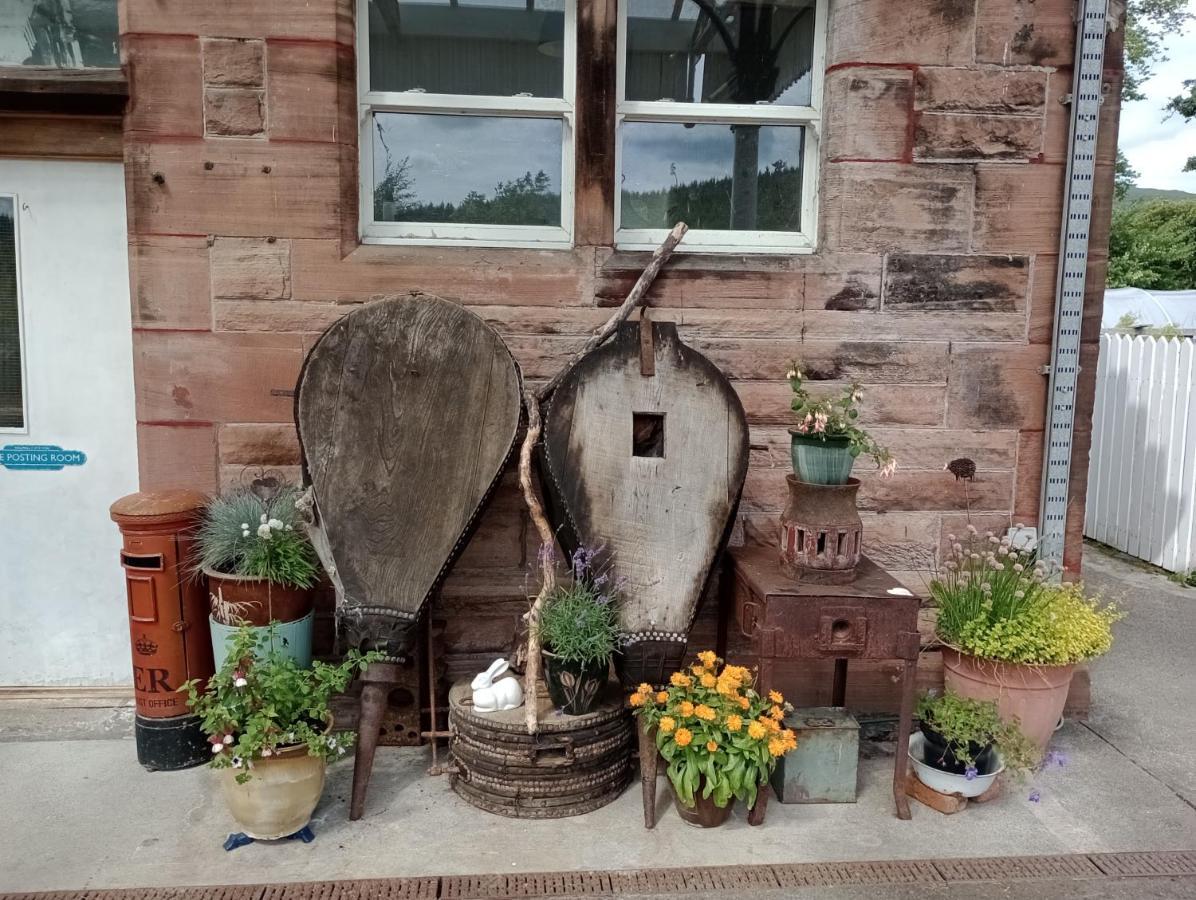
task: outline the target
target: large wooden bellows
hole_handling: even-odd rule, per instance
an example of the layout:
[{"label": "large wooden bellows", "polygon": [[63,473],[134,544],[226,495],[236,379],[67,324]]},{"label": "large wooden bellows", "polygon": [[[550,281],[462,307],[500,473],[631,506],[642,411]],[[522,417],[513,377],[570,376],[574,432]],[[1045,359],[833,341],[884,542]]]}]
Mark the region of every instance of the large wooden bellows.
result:
[{"label": "large wooden bellows", "polygon": [[512,451],[521,418],[521,381],[517,366],[499,335],[468,309],[436,297],[421,295],[387,299],[359,308],[331,325],[310,351],[299,380],[295,410],[307,481],[314,496],[311,527],[323,562],[338,589],[338,624],[348,647],[379,650],[399,660],[411,649],[420,612],[453,562]]},{"label": "large wooden bellows", "polygon": [[613,340],[586,355],[567,373],[545,408],[543,463],[550,509],[566,549],[603,546],[614,577],[627,580],[619,617],[623,649],[615,661],[624,684],[659,683],[680,666],[694,613],[730,531],[748,467],[748,429],[741,402],[723,374],[709,359],[681,342],[673,323],[644,321],[622,325]]}]

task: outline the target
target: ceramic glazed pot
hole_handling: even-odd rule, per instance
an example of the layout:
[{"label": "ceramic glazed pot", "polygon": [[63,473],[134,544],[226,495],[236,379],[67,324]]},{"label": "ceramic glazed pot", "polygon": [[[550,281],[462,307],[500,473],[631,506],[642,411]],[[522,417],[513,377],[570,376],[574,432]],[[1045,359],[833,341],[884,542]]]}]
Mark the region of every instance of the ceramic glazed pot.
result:
[{"label": "ceramic glazed pot", "polygon": [[609,661],[601,661],[582,664],[563,660],[546,649],[542,653],[546,681],[553,704],[568,715],[585,715],[592,711],[600,696],[609,674]]},{"label": "ceramic glazed pot", "polygon": [[[724,808],[717,807],[712,798],[705,798],[701,797],[702,781],[695,793],[695,801],[693,806],[687,806],[682,802],[670,780],[670,788],[672,792],[675,806],[680,816],[687,824],[704,828],[716,827],[725,823],[730,817],[734,804],[734,799],[730,800]],[[763,790],[767,789],[766,785],[759,788]]]},{"label": "ceramic glazed pot", "polygon": [[236,783],[237,769],[223,769],[219,771],[222,790],[230,812],[242,831],[254,839],[277,839],[293,834],[307,825],[323,791],[326,763],[323,758],[309,756],[306,745],[284,748],[272,757],[254,760],[251,778],[243,784]]},{"label": "ceramic glazed pot", "polygon": [[[925,722],[920,724],[923,737],[924,757],[926,764],[943,772],[960,775],[964,775],[967,769],[967,764],[957,758],[942,735],[930,725]],[[983,773],[990,771],[993,766],[995,750],[991,744],[986,747],[974,742],[969,742],[968,751],[975,761],[976,770]]]},{"label": "ceramic glazed pot", "polygon": [[791,456],[794,473],[803,481],[814,484],[845,484],[850,475],[855,459],[850,452],[850,440],[845,437],[822,438],[798,433],[790,429],[791,439]]},{"label": "ceramic glazed pot", "polygon": [[942,651],[945,688],[964,698],[986,701],[996,700],[1001,720],[1008,722],[1016,720],[1025,736],[1041,750],[1045,751],[1064,709],[1075,666],[1030,666],[1006,663],[978,658],[945,646]]},{"label": "ceramic glazed pot", "polygon": [[239,620],[263,631],[272,621],[279,623],[277,648],[303,668],[311,665],[311,654],[314,590],[276,585],[265,580],[221,573],[211,569],[204,569],[208,584],[211,613],[210,623],[216,668],[220,668],[226,652],[227,637],[235,630]]}]

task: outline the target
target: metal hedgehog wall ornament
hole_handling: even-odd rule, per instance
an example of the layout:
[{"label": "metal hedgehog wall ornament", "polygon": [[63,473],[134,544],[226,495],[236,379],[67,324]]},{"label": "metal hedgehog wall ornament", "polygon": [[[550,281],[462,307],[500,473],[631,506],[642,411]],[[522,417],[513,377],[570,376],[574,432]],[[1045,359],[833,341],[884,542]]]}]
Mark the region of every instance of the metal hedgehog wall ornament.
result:
[{"label": "metal hedgehog wall ornament", "polygon": [[952,460],[945,465],[944,469],[950,472],[955,476],[956,480],[973,480],[976,472],[976,464],[971,458],[961,457]]}]

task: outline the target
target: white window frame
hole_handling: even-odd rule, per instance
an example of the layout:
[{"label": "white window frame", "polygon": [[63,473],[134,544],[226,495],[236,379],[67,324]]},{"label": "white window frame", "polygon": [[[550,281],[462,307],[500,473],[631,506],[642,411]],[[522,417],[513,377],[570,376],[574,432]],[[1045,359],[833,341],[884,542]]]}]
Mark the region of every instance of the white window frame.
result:
[{"label": "white window frame", "polygon": [[13,205],[14,251],[16,290],[16,317],[18,334],[19,362],[21,385],[21,405],[22,427],[0,426],[0,434],[28,434],[30,430],[28,400],[27,358],[26,354],[25,329],[23,318],[23,301],[20,240],[20,203],[18,194],[0,191],[0,197],[10,199]]},{"label": "white window frame", "polygon": [[[428,93],[416,91],[390,92],[369,90],[369,0],[357,0],[357,76],[359,107],[359,236],[362,242],[378,244],[564,249],[572,247],[574,211],[574,177],[575,159],[574,134],[576,63],[576,0],[564,0],[563,98],[482,96]],[[561,220],[560,227],[442,223],[375,222],[373,198],[373,140],[374,114],[379,112],[516,117],[558,120],[562,123],[562,155],[560,178]]]},{"label": "white window frame", "polygon": [[628,101],[625,96],[626,82],[628,2],[618,2],[616,144],[614,199],[616,248],[630,250],[651,250],[656,248],[668,233],[668,229],[622,229],[621,221],[623,130],[626,122],[664,122],[729,124],[799,125],[805,128],[802,162],[801,203],[801,232],[689,230],[682,247],[690,251],[743,254],[747,253],[790,254],[815,252],[817,236],[818,169],[825,61],[827,9],[830,0],[816,0],[811,73],[811,106],[688,103],[668,101]]}]

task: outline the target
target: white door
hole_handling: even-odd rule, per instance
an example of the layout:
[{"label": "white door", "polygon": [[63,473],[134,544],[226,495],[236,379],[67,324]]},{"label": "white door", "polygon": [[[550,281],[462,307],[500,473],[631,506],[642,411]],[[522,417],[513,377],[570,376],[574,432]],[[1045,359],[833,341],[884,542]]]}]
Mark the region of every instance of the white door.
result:
[{"label": "white door", "polygon": [[118,559],[119,535],[107,512],[110,502],[138,487],[123,167],[118,163],[0,159],[0,685],[97,685],[127,683],[131,677],[124,583]]}]

